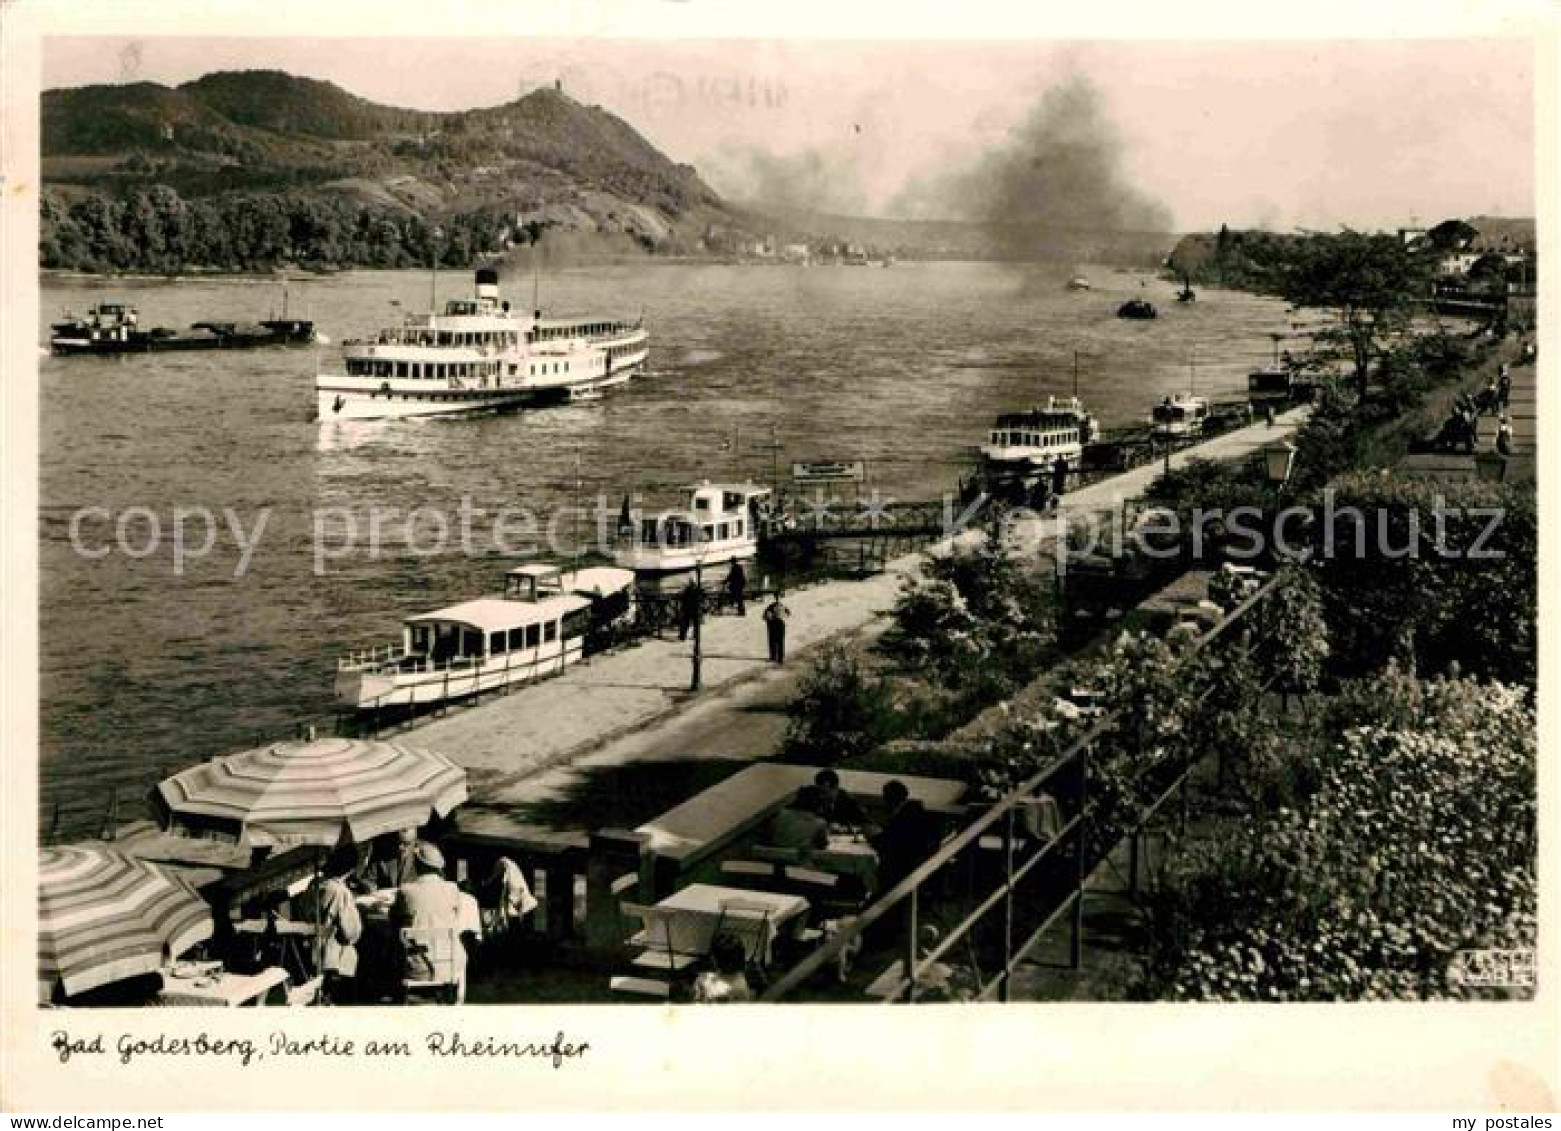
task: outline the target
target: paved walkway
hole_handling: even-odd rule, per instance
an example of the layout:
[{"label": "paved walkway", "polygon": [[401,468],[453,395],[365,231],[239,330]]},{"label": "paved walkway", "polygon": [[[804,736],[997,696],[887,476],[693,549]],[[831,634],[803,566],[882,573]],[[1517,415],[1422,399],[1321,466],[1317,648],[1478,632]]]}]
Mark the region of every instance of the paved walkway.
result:
[{"label": "paved walkway", "polygon": [[[718,616],[704,622],[703,691],[690,695],[691,644],[660,638],[593,659],[554,678],[417,724],[404,734],[406,742],[440,751],[470,770],[474,803],[462,809],[462,826],[479,832],[547,837],[576,834],[597,823],[566,801],[583,793],[590,776],[630,764],[701,759],[750,760],[776,752],[785,732],[784,706],[793,696],[805,653],[844,634],[879,632],[906,576],[914,573],[923,557],[916,553],[890,563],[885,573],[865,580],[830,582],[786,595],[791,612],[787,665],[778,669],[768,663],[760,604],[750,604],[747,617]],[[1069,517],[1112,512],[1123,499],[1139,495],[1163,470],[1162,460],[1065,495],[1063,511]],[[1195,458],[1237,460],[1284,436],[1304,419],[1304,409],[1283,415],[1272,428],[1258,423],[1172,456],[1173,467]],[[1056,529],[1048,519],[1036,542]]]}]

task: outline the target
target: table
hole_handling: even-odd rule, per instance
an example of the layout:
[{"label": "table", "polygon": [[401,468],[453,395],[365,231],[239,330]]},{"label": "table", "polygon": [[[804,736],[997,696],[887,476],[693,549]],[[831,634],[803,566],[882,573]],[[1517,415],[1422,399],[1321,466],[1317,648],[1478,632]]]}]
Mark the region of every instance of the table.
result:
[{"label": "table", "polygon": [[[754,920],[766,917],[771,928],[765,942],[764,962],[768,963],[771,957],[770,950],[774,939],[791,920],[802,921],[809,907],[807,899],[801,896],[706,884],[696,883],[681,889],[657,903],[656,907],[664,910],[701,912],[714,918],[723,917]],[[734,901],[745,905],[736,909],[728,907]]]},{"label": "table", "polygon": [[[644,836],[646,847],[655,854],[678,862],[680,870],[687,870],[759,826],[792,799],[802,787],[812,783],[819,767],[762,761],[744,769],[634,830]],[[839,770],[842,791],[857,798],[878,798],[885,783],[896,778],[933,814],[958,814],[963,808],[957,803],[967,788],[963,781],[863,771]]]},{"label": "table", "polygon": [[823,870],[837,874],[854,876],[859,879],[868,893],[875,892],[877,885],[879,862],[878,854],[862,835],[849,833],[830,833],[828,847],[814,853],[810,861]]},{"label": "table", "polygon": [[246,975],[220,970],[220,964],[213,973],[210,966],[192,967],[192,976],[180,977],[173,974],[175,967],[162,970],[163,988],[159,996],[166,1005],[193,1005],[208,1004],[227,1007],[237,1007],[262,1004],[271,992],[287,983],[289,975],[283,967],[270,967],[255,974]]},{"label": "table", "polygon": [[1043,793],[1023,801],[1016,814],[1022,829],[1035,839],[1047,842],[1054,840],[1059,836],[1064,822],[1057,802],[1051,795]]}]

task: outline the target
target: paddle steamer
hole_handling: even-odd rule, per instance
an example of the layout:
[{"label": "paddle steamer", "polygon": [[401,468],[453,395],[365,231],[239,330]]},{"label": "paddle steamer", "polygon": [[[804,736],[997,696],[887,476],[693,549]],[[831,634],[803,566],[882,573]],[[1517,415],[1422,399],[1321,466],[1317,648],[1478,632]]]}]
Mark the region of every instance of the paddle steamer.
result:
[{"label": "paddle steamer", "polygon": [[370,339],[344,342],[342,370],[317,374],[316,389],[320,422],[494,411],[583,398],[628,381],[645,364],[649,337],[642,324],[610,319],[543,319],[539,309],[528,315],[516,313],[500,297],[496,270],[478,269],[474,297],[447,301],[444,312],[408,316],[401,326],[384,329]]}]

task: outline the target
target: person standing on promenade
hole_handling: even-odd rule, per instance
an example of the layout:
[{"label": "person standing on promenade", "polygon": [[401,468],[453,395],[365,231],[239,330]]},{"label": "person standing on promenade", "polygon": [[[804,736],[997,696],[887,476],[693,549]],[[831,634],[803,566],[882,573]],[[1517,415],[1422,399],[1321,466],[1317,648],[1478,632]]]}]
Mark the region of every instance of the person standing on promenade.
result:
[{"label": "person standing on promenade", "polygon": [[1052,466],[1051,501],[1053,505],[1059,505],[1066,488],[1068,472],[1068,460],[1059,454]]},{"label": "person standing on promenade", "polygon": [[1513,434],[1509,416],[1504,412],[1500,418],[1496,442],[1497,451],[1500,455],[1507,456],[1512,455],[1512,440]]},{"label": "person standing on promenade", "polygon": [[727,585],[730,598],[736,608],[737,616],[746,617],[745,593],[746,587],[746,574],[740,562],[734,561],[727,579]]},{"label": "person standing on promenade", "polygon": [[679,599],[679,630],[678,639],[684,642],[700,610],[699,608],[702,595],[700,587],[691,579],[681,592]]},{"label": "person standing on promenade", "polygon": [[785,655],[786,623],[790,616],[790,611],[782,602],[781,593],[777,590],[770,605],[766,609],[763,615],[767,634],[770,662],[777,664],[784,663]]}]

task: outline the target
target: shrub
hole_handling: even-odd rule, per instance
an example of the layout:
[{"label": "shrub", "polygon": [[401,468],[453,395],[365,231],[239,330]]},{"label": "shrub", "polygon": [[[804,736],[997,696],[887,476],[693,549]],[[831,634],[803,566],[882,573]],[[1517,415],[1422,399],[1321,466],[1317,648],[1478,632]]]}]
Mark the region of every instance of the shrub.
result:
[{"label": "shrub", "polygon": [[1488,948],[1532,948],[1535,944],[1537,823],[1534,714],[1526,689],[1447,679],[1423,685],[1423,715],[1406,727],[1362,726],[1346,731],[1307,806],[1239,824],[1215,843],[1184,853],[1170,870],[1157,903],[1147,994],[1198,1000],[1314,1000],[1459,997],[1480,992],[1448,976],[1458,951]]},{"label": "shrub", "polygon": [[864,672],[855,653],[845,645],[835,644],[825,648],[802,677],[797,695],[787,709],[790,720],[783,756],[807,763],[828,764],[858,756],[896,736],[896,718],[884,683]]}]

